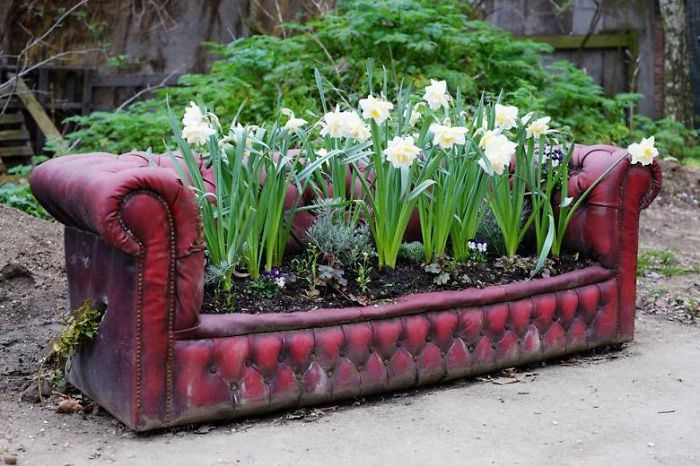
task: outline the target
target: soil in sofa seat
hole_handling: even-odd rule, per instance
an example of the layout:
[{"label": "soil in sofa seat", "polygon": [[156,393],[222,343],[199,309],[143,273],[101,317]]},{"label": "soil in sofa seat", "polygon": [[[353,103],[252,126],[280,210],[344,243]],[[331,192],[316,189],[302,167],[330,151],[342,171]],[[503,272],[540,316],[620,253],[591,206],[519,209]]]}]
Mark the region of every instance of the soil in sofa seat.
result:
[{"label": "soil in sofa seat", "polygon": [[[358,285],[356,274],[345,272],[343,277],[348,282],[344,287],[335,281],[325,286],[317,286],[314,292],[305,277],[297,277],[291,271],[291,258],[280,270],[280,276],[285,277],[285,287],[266,286],[263,290],[248,278],[236,278],[233,294],[228,296],[217,290],[216,284],[206,285],[202,313],[218,313],[239,312],[253,314],[273,312],[296,312],[322,308],[336,308],[371,304],[388,301],[409,294],[471,288],[482,288],[492,285],[506,284],[529,279],[536,262],[535,257],[516,257],[512,259],[501,257],[482,262],[471,262],[455,266],[448,264],[428,270],[424,265],[399,261],[395,269],[377,270],[375,266],[370,273],[371,280],[363,291]],[[559,258],[548,259],[546,266],[539,276],[553,276],[594,265],[594,261],[580,258],[576,255],[563,255]]]}]

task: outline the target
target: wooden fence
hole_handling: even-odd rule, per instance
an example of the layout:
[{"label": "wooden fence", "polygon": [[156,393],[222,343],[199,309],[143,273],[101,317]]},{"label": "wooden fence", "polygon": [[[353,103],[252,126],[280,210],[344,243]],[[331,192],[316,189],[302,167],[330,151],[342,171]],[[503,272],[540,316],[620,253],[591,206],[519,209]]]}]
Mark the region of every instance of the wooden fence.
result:
[{"label": "wooden fence", "polygon": [[[10,97],[0,98],[0,172],[3,165],[10,166],[20,163],[27,163],[34,154],[40,153],[48,137],[57,136],[73,128],[62,123],[65,118],[76,115],[85,115],[96,110],[113,110],[125,102],[137,98],[144,98],[150,96],[150,91],[158,87],[176,85],[179,74],[160,75],[156,74],[142,75],[109,75],[97,73],[95,69],[84,67],[52,66],[42,66],[26,74],[20,82],[22,88],[13,83],[10,87],[13,91]],[[14,82],[14,76],[17,70],[14,66],[0,66],[0,83]]]}]

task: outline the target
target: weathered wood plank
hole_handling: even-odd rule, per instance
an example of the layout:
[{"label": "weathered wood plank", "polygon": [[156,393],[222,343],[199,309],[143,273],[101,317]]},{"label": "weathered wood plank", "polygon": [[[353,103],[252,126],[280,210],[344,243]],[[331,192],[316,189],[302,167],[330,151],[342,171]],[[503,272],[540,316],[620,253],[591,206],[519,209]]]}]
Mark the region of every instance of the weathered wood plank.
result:
[{"label": "weathered wood plank", "polygon": [[11,147],[0,147],[0,157],[20,157],[33,156],[34,153],[31,146],[27,145]]},{"label": "weathered wood plank", "polygon": [[32,92],[21,78],[18,78],[17,83],[17,89],[18,97],[20,98],[38,126],[46,137],[51,137],[59,139],[63,139],[60,132],[46,113]]},{"label": "weathered wood plank", "polygon": [[28,132],[24,128],[16,130],[0,130],[0,141],[7,141],[24,140],[28,140],[29,136]]},{"label": "weathered wood plank", "polygon": [[0,115],[0,124],[15,124],[24,122],[24,116],[20,111],[15,113],[7,113]]},{"label": "weathered wood plank", "polygon": [[[161,83],[168,75],[163,74],[159,74],[157,75],[93,75],[91,83],[92,87],[140,87],[155,86]],[[181,74],[174,74],[165,81],[164,85],[175,85]]]},{"label": "weathered wood plank", "polygon": [[596,34],[590,36],[584,45],[585,35],[540,35],[524,36],[518,37],[521,39],[547,43],[556,49],[560,50],[569,49],[578,49],[582,47],[586,49],[628,48],[633,49],[637,48],[635,30],[628,32]]}]

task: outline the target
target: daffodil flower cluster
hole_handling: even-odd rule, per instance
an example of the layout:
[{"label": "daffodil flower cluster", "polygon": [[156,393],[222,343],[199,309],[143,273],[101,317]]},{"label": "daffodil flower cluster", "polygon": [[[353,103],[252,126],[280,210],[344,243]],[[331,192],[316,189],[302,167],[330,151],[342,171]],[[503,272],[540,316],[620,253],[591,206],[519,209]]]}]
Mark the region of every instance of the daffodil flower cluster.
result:
[{"label": "daffodil flower cluster", "polygon": [[[447,254],[459,261],[487,254],[486,243],[473,240],[485,214],[490,210],[500,230],[507,255],[515,255],[528,231],[534,231],[540,263],[550,254],[559,254],[566,227],[580,201],[567,197],[568,165],[574,145],[562,143],[556,124],[549,116],[523,112],[499,98],[494,102],[481,101],[468,107],[458,93],[451,95],[446,81],[432,80],[417,93],[401,88],[390,94],[386,87],[375,93],[370,80],[370,92],[353,106],[346,103],[327,108],[324,90],[320,87],[324,112],[321,116],[306,112],[303,119],[287,108],[281,109],[278,121],[258,126],[245,126],[235,120],[227,131],[222,130],[216,116],[193,102],[186,109],[180,127],[174,119],[171,123],[182,159],[176,157],[201,200],[209,261],[230,275],[237,267],[255,276],[280,266],[295,213],[314,208],[301,205],[301,194],[310,189],[319,196],[340,199],[340,208],[353,210],[352,220],[367,223],[373,235],[379,267],[395,267],[401,243],[417,213],[427,264]],[[649,165],[658,154],[652,136],[628,147],[631,163]],[[216,193],[211,193],[202,179],[195,151],[202,153],[216,175]],[[296,198],[290,204],[289,193],[294,191]],[[560,205],[551,205],[554,198],[561,199]]]}]

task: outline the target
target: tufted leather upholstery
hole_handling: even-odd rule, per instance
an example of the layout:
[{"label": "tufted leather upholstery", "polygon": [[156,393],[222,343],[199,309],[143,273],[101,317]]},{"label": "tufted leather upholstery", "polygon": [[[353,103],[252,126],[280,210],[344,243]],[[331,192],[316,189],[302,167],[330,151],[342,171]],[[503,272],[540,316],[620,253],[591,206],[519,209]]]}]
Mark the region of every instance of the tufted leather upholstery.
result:
[{"label": "tufted leather upholstery", "polygon": [[[107,304],[97,339],[79,350],[69,375],[71,382],[125,423],[138,430],[217,418],[226,418],[437,382],[631,339],[633,334],[638,211],[651,202],[661,186],[659,166],[643,167],[621,163],[594,191],[575,216],[567,234],[566,247],[597,259],[601,265],[556,277],[489,288],[409,296],[392,303],[364,308],[322,309],[290,314],[240,315],[198,315],[202,300],[204,255],[194,197],[174,172],[170,158],[133,153],[120,156],[90,154],[57,158],[37,167],[30,181],[33,191],[45,207],[66,226],[65,246],[71,305],[76,308],[86,299]],[[578,147],[572,160],[571,194],[582,193],[624,151],[608,146]],[[297,217],[295,228],[299,238],[312,219],[307,214]],[[287,202],[297,200],[291,192]],[[418,233],[414,224],[409,234]]]}]

